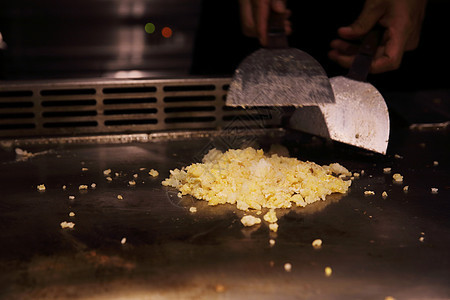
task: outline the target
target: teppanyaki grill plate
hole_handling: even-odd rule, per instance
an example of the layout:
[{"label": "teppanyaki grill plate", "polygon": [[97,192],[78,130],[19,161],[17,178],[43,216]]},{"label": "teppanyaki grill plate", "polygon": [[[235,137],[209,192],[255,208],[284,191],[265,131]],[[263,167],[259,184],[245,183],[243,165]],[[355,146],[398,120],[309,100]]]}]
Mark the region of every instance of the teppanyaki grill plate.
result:
[{"label": "teppanyaki grill plate", "polygon": [[[26,143],[17,141],[0,151],[2,198],[0,202],[0,297],[5,298],[47,299],[52,298],[120,297],[137,298],[154,295],[163,298],[208,299],[220,297],[236,299],[349,298],[447,298],[450,294],[448,282],[450,275],[449,164],[448,131],[431,132],[405,131],[395,133],[387,157],[374,155],[341,145],[331,145],[296,132],[257,134],[253,131],[238,138],[208,135],[140,142],[94,143]],[[228,147],[239,143],[267,149],[271,143],[281,143],[289,149],[291,156],[324,164],[338,162],[356,172],[364,171],[364,175],[354,181],[348,195],[335,195],[305,208],[277,211],[280,226],[277,234],[270,233],[266,225],[244,228],[239,220],[245,213],[230,205],[212,206],[188,196],[178,198],[176,190],[160,185],[171,169],[182,167],[198,160],[211,147]],[[17,159],[13,150],[18,147],[35,154],[32,158]],[[72,221],[76,224],[73,230],[62,230],[59,224],[63,221]],[[405,176],[403,184],[392,183],[392,175],[397,172]],[[317,238],[324,240],[321,250],[314,250],[310,243]],[[79,185],[96,183],[96,188],[80,192]],[[160,171],[159,177],[154,178],[147,174],[150,168]],[[112,169],[112,182],[107,181],[103,172]],[[328,265],[334,270],[330,277],[325,277],[324,270]],[[46,184],[46,192],[37,192],[37,184]],[[375,196],[364,196],[364,190],[375,190]],[[291,272],[285,272],[284,263],[292,264]],[[384,167],[392,167],[391,174],[383,174]],[[438,194],[430,193],[431,186],[439,188]],[[191,206],[197,207],[197,213],[188,212]],[[409,193],[402,192],[404,185],[409,185]],[[271,238],[277,242],[272,248],[268,243]],[[381,198],[382,191],[389,193],[386,199]],[[77,214],[72,218],[67,215],[71,210]],[[129,186],[130,180],[136,180],[136,186]]]}]

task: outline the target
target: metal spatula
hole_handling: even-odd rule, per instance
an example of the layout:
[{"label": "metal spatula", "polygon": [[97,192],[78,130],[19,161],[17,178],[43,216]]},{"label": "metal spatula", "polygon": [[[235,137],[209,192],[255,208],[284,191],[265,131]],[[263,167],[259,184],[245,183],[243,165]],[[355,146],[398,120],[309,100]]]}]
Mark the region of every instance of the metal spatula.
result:
[{"label": "metal spatula", "polygon": [[321,65],[312,57],[308,54],[295,48],[289,48],[284,29],[285,15],[270,11],[268,26],[268,46],[256,51],[242,61],[235,72],[231,82],[226,101],[226,105],[235,106],[298,106],[315,105],[323,103],[334,103],[334,98],[329,79]]},{"label": "metal spatula", "polygon": [[290,124],[293,128],[299,130],[383,154],[386,154],[389,138],[389,129],[390,123],[388,110],[383,97],[374,86],[365,81],[374,55],[381,36],[381,30],[374,30],[367,35],[351,67],[347,76],[334,77],[330,79],[336,102],[332,104],[320,104],[315,107],[298,108],[291,117]]}]

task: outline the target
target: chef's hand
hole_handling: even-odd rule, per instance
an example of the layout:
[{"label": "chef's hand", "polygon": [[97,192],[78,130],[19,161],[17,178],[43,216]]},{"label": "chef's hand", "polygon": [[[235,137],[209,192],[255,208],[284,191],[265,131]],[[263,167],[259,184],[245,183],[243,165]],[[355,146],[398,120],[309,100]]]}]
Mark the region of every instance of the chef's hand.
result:
[{"label": "chef's hand", "polygon": [[414,50],[418,45],[422,23],[426,5],[426,0],[366,0],[361,13],[354,23],[346,27],[342,27],[338,29],[338,34],[341,39],[336,39],[331,42],[331,46],[332,50],[328,53],[329,58],[344,67],[349,68],[355,57],[358,47],[351,43],[344,41],[359,39],[370,31],[376,24],[380,24],[385,30],[381,44],[378,48],[371,65],[371,73],[380,73],[397,69],[400,65],[404,51]]},{"label": "chef's hand", "polygon": [[242,31],[245,35],[258,38],[262,46],[267,46],[267,26],[270,9],[277,13],[286,14],[285,28],[285,32],[288,36],[292,31],[290,21],[286,19],[290,16],[290,10],[287,9],[284,0],[239,0]]}]

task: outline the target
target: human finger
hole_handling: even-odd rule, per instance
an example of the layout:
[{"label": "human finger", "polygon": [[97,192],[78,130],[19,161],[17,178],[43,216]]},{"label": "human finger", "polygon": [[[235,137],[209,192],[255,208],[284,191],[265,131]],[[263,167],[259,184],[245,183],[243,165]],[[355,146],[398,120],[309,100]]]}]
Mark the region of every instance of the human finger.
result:
[{"label": "human finger", "polygon": [[253,9],[256,30],[257,36],[261,44],[261,45],[265,46],[267,43],[267,24],[270,11],[271,7],[270,6],[270,0],[251,0],[254,11]]},{"label": "human finger", "polygon": [[385,32],[382,44],[378,47],[377,52],[374,57],[371,64],[371,73],[380,73],[394,70],[399,68],[402,60],[403,54],[405,51],[405,46],[407,42],[405,35],[398,31],[394,28],[388,28]]},{"label": "human finger", "polygon": [[251,1],[252,0],[239,0],[240,11],[241,27],[243,34],[250,37],[257,37],[256,25],[254,17],[253,7]]},{"label": "human finger", "polygon": [[340,27],[338,30],[338,34],[341,38],[353,40],[361,37],[368,33],[380,19],[383,15],[386,9],[382,1],[366,1],[360,14],[354,22],[348,26]]},{"label": "human finger", "polygon": [[359,45],[352,43],[339,39],[335,39],[330,43],[330,47],[333,49],[337,50],[338,52],[343,54],[346,55],[356,54],[357,53],[359,49]]}]

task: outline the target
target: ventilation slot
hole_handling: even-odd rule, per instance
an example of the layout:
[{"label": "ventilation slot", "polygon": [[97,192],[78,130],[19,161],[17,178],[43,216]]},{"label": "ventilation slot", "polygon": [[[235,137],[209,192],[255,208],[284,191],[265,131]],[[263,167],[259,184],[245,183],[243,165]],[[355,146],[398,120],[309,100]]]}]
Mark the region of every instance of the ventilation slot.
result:
[{"label": "ventilation slot", "polygon": [[28,101],[26,102],[20,101],[18,102],[0,102],[0,109],[17,108],[29,108],[34,106],[33,102]]},{"label": "ventilation slot", "polygon": [[45,118],[55,118],[62,117],[60,118],[71,117],[80,117],[95,116],[97,115],[97,111],[91,110],[89,111],[57,111],[43,112],[42,115]]},{"label": "ventilation slot", "polygon": [[152,92],[152,93],[157,91],[157,88],[152,86],[153,87],[129,87],[109,88],[104,88],[103,91],[104,94],[119,94],[138,93],[148,93]]},{"label": "ventilation slot", "polygon": [[208,112],[215,111],[215,107],[213,106],[200,106],[198,107],[192,106],[188,107],[169,107],[164,109],[164,112],[167,113],[174,113],[193,112]]},{"label": "ventilation slot", "polygon": [[87,127],[95,127],[99,124],[95,121],[83,121],[79,122],[54,122],[44,123],[43,126],[45,128],[68,128]]},{"label": "ventilation slot", "polygon": [[93,89],[57,89],[55,90],[43,90],[39,93],[43,96],[60,96],[79,95],[95,95],[97,90]]},{"label": "ventilation slot", "polygon": [[0,124],[0,130],[18,130],[29,129],[33,129],[36,127],[34,123],[24,123],[10,124],[6,123],[8,124]]},{"label": "ventilation slot", "polygon": [[211,116],[209,117],[181,117],[167,118],[165,119],[165,123],[169,124],[178,123],[195,123],[197,122],[202,123],[213,122],[217,119],[216,118]]},{"label": "ventilation slot", "polygon": [[178,92],[197,91],[210,91],[215,90],[215,85],[178,85],[176,86],[164,86],[163,90],[166,92]]},{"label": "ventilation slot", "polygon": [[34,119],[35,115],[33,111],[34,103],[29,99],[27,102],[19,98],[22,97],[31,97],[34,93],[30,90],[14,90],[12,91],[0,91],[0,131],[4,132],[13,130],[17,131],[12,135],[14,135],[21,130],[33,129],[36,128],[35,121]]},{"label": "ventilation slot", "polygon": [[223,111],[228,112],[241,112],[256,111],[260,109],[257,107],[248,107],[244,108],[240,107],[227,106],[223,106]]},{"label": "ventilation slot", "polygon": [[34,118],[34,113],[30,112],[25,112],[23,113],[14,113],[0,114],[0,119],[19,119],[30,118]]},{"label": "ventilation slot", "polygon": [[223,121],[233,121],[237,120],[242,121],[252,121],[271,120],[272,118],[273,117],[269,114],[270,115],[264,114],[247,114],[245,115],[237,115],[225,116],[223,117]]},{"label": "ventilation slot", "polygon": [[104,99],[103,102],[105,105],[109,105],[128,104],[139,104],[156,103],[157,101],[157,99],[152,97],[150,98],[126,98],[108,99]]},{"label": "ventilation slot", "polygon": [[106,110],[104,111],[104,115],[128,115],[147,114],[155,114],[157,113],[157,109],[155,108],[150,108],[148,109],[116,109]]},{"label": "ventilation slot", "polygon": [[196,101],[203,102],[213,101],[215,100],[215,96],[211,95],[206,95],[202,96],[175,96],[165,97],[164,100],[165,103],[170,103],[189,102],[198,102]]},{"label": "ventilation slot", "polygon": [[107,126],[119,126],[138,125],[144,125],[157,124],[159,120],[155,119],[122,119],[120,120],[108,120],[103,123]]},{"label": "ventilation slot", "polygon": [[0,98],[4,98],[19,97],[31,97],[33,94],[33,92],[28,90],[19,90],[17,91],[0,91]]},{"label": "ventilation slot", "polygon": [[41,105],[44,107],[57,107],[76,106],[92,106],[96,105],[96,100],[57,100],[55,101],[43,101]]}]

